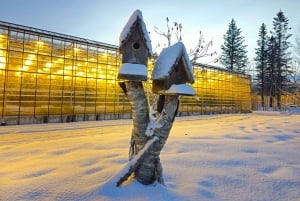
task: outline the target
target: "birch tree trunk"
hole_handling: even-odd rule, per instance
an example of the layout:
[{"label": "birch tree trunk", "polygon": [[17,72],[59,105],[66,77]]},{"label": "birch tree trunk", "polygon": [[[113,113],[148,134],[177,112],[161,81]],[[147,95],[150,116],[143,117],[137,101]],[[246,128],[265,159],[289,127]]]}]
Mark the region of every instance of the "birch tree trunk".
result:
[{"label": "birch tree trunk", "polygon": [[132,145],[134,149],[134,155],[135,155],[142,149],[148,138],[145,134],[147,126],[149,122],[149,116],[148,111],[149,113],[148,103],[143,87],[142,82],[138,81],[126,81],[125,84],[127,92],[127,96],[131,105],[133,122],[132,136],[132,140],[135,142]]},{"label": "birch tree trunk", "polygon": [[163,127],[154,129],[154,135],[160,139],[154,142],[154,144],[150,147],[146,153],[140,166],[137,170],[135,174],[136,174],[136,180],[144,184],[151,184],[156,181],[163,184],[164,183],[162,175],[162,167],[159,156],[161,151],[165,144],[171,130],[174,119],[176,115],[179,101],[177,96],[165,96],[164,104],[161,113],[162,117],[160,121]]},{"label": "birch tree trunk", "polygon": [[163,183],[162,172],[162,167],[159,156],[162,149],[169,135],[175,117],[177,112],[178,106],[179,101],[178,96],[169,96],[159,95],[162,97],[161,100],[156,107],[160,116],[159,121],[162,126],[160,128],[156,128],[153,132],[154,136],[147,136],[145,133],[150,120],[149,119],[149,111],[147,98],[144,92],[142,82],[138,81],[125,81],[126,93],[132,108],[133,127],[132,134],[131,149],[134,149],[133,154],[136,156],[146,143],[146,142],[155,136],[159,139],[152,144],[145,153],[139,161],[139,164],[135,165],[135,169],[133,170],[135,179],[143,184],[151,184],[156,181]]}]

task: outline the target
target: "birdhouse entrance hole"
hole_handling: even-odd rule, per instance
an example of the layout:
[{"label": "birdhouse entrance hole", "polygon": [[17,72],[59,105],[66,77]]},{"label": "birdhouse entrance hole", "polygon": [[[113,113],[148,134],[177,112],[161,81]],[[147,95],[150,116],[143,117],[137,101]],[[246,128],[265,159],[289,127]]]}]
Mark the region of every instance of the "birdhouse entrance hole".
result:
[{"label": "birdhouse entrance hole", "polygon": [[134,50],[138,50],[140,48],[140,44],[138,42],[134,42],[136,43],[133,43],[133,48]]}]

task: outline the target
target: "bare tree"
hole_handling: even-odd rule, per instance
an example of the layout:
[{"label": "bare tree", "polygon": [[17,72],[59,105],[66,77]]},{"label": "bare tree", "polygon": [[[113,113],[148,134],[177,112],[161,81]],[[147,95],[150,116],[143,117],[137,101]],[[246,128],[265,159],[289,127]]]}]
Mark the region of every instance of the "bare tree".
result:
[{"label": "bare tree", "polygon": [[171,46],[171,41],[172,35],[174,28],[170,26],[169,22],[169,18],[167,16],[166,20],[167,24],[167,30],[166,32],[159,30],[159,28],[155,26],[154,29],[155,32],[160,35],[166,38],[168,42],[168,46]]},{"label": "bare tree", "polygon": [[294,92],[291,94],[293,98],[293,104],[300,104],[300,60],[298,59],[296,59],[292,62],[291,67],[291,72],[290,76],[291,82],[291,86],[292,90],[290,91]]},{"label": "bare tree", "polygon": [[201,58],[209,56],[213,57],[211,56],[217,55],[216,51],[210,52],[209,49],[210,48],[213,46],[213,41],[211,40],[207,43],[205,43],[204,35],[203,34],[201,30],[199,33],[199,35],[198,42],[196,46],[197,47],[192,48],[189,53],[192,62],[195,62]]},{"label": "bare tree", "polygon": [[[300,36],[298,35],[296,35],[295,40],[294,51],[296,59],[300,61]],[[298,30],[298,31],[300,35],[300,26]]]},{"label": "bare tree", "polygon": [[[195,47],[190,49],[189,54],[190,59],[192,63],[196,62],[200,59],[206,57],[212,57],[217,55],[216,51],[210,51],[210,49],[213,45],[213,43],[212,39],[207,42],[205,41],[203,32],[199,30],[199,36],[197,44]],[[173,22],[173,26],[170,26],[170,21],[168,17],[166,19],[167,25],[166,23],[167,29],[168,30],[164,31],[160,30],[159,28],[155,26],[154,29],[155,33],[164,37],[168,41],[168,45],[169,47],[172,43],[172,37],[174,33],[176,39],[175,43],[183,40],[183,31],[182,33],[183,28],[182,23],[177,22]],[[214,61],[218,61],[216,58],[212,60]],[[159,47],[162,45],[158,44],[157,46]]]}]

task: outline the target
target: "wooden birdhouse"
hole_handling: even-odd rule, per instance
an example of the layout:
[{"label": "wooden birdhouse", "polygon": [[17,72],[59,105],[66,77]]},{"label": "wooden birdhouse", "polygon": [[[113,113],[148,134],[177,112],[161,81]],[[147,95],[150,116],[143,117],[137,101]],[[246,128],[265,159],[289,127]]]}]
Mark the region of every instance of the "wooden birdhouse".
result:
[{"label": "wooden birdhouse", "polygon": [[152,48],[151,43],[146,27],[145,23],[144,23],[142,14],[140,10],[136,10],[131,16],[128,21],[120,35],[119,42],[119,50],[122,55],[122,64],[119,71],[118,76],[119,79],[132,80],[147,80],[147,63],[148,59],[152,54]]},{"label": "wooden birdhouse", "polygon": [[177,43],[164,49],[159,56],[155,64],[154,68],[152,72],[152,78],[153,82],[152,87],[152,92],[160,94],[171,94],[192,96],[196,94],[192,86],[186,83],[194,83],[194,77],[192,71],[192,65],[187,54],[184,44],[181,42]]}]

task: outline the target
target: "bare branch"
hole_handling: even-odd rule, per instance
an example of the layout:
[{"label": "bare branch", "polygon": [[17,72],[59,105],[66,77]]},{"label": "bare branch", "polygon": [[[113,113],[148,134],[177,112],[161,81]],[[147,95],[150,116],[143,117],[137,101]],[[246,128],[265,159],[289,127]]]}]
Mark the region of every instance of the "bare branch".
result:
[{"label": "bare branch", "polygon": [[191,49],[190,50],[189,54],[192,62],[196,62],[199,59],[204,57],[213,56],[217,54],[214,50],[214,52],[209,52],[209,47],[210,49],[213,45],[213,43],[211,39],[206,45],[205,42],[204,37],[202,32],[200,30],[199,35],[198,43],[195,48]]}]

